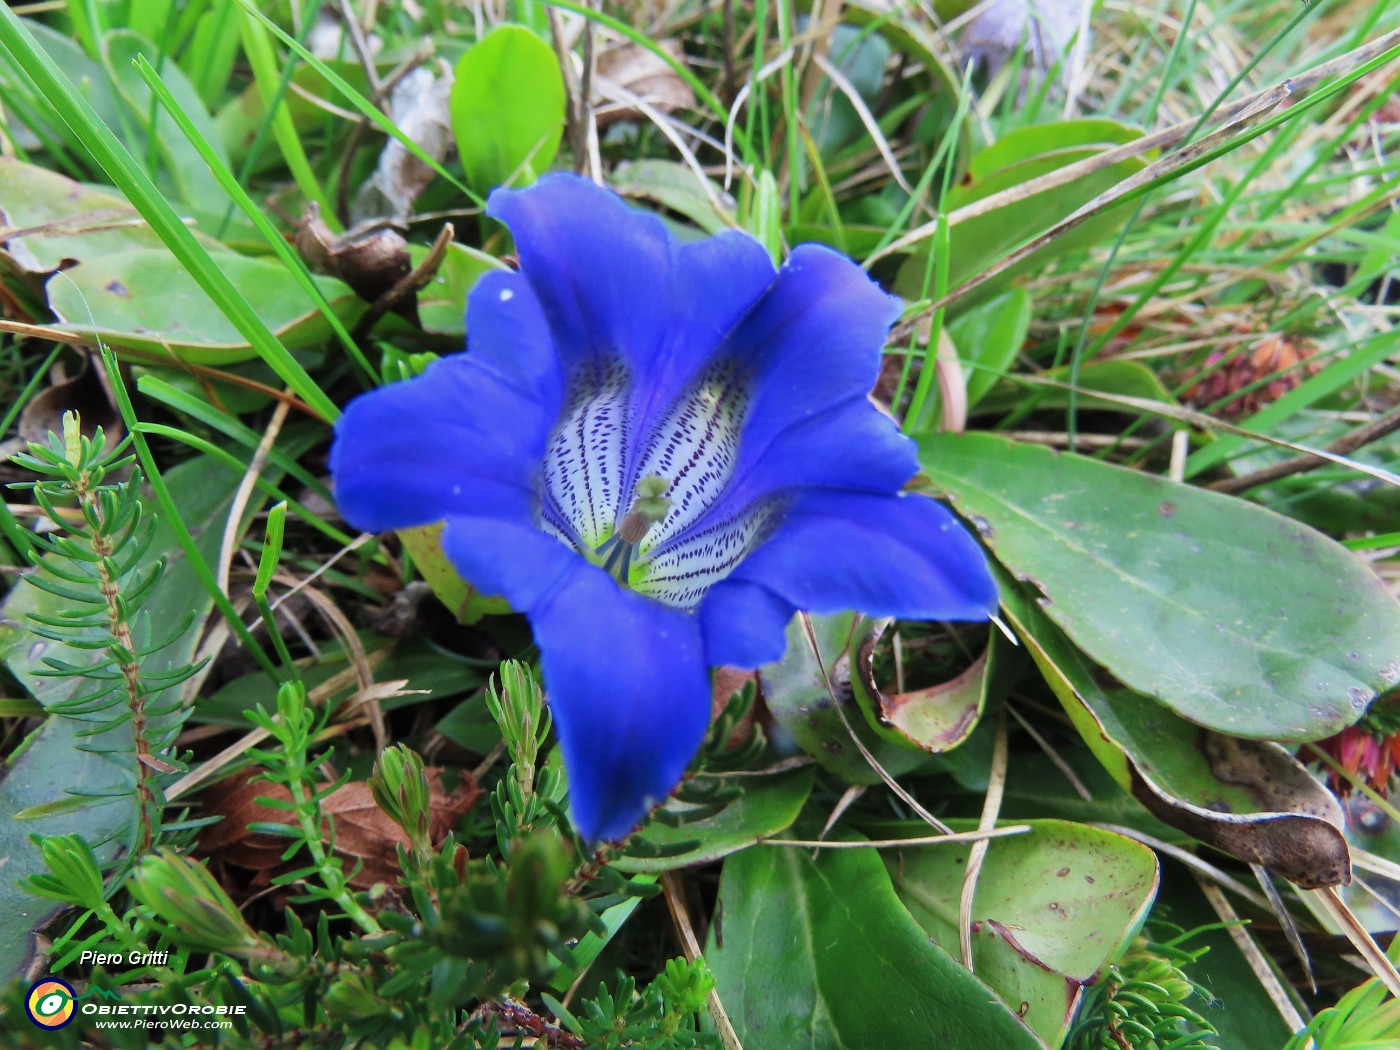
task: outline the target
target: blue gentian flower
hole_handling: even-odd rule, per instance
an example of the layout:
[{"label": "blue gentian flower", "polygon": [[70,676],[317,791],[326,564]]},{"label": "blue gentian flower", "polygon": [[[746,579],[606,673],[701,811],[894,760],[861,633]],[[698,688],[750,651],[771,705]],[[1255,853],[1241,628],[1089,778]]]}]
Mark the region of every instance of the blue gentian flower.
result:
[{"label": "blue gentian flower", "polygon": [[854,611],[913,619],[984,620],[997,598],[980,548],[941,504],[900,490],[918,470],[913,445],[869,399],[887,332],[901,308],[848,259],[822,246],[802,245],[776,271],[761,244],[738,231],[680,245],[660,220],[581,178],[551,174],[529,189],[494,191],[487,212],[511,229],[520,271],[487,273],[468,298],[468,352],[437,361],[419,377],[371,392],[351,402],[337,427],[331,462],[337,499],[348,522],[376,532],[446,520],[442,546],[463,577],[483,592],[502,595],[530,620],[569,779],[572,819],[588,841],[621,839],[676,785],[706,732],[711,710],[710,666],[756,667],[781,657],[793,613]]}]

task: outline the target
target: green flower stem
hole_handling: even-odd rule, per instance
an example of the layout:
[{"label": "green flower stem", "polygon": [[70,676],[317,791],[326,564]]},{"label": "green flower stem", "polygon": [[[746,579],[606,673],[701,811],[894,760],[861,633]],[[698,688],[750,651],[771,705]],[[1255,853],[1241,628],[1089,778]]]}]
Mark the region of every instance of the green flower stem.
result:
[{"label": "green flower stem", "polygon": [[338,862],[327,854],[321,832],[321,817],[319,804],[306,790],[304,779],[308,771],[303,757],[294,764],[289,761],[288,770],[297,772],[286,784],[296,808],[298,826],[314,864],[330,896],[356,924],[369,935],[383,933],[383,928],[355,899]]}]

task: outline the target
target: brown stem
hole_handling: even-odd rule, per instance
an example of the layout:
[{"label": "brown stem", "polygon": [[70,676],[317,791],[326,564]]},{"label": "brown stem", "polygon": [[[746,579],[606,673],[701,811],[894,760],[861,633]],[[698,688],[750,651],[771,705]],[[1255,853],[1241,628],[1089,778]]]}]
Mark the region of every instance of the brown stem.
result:
[{"label": "brown stem", "polygon": [[[1220,480],[1206,486],[1214,491],[1234,494],[1299,473],[1309,471],[1332,461],[1319,456],[1302,455],[1242,476]],[[1345,435],[1326,447],[1326,451],[1337,455],[1346,456],[1400,429],[1400,407],[1389,412]]]}]

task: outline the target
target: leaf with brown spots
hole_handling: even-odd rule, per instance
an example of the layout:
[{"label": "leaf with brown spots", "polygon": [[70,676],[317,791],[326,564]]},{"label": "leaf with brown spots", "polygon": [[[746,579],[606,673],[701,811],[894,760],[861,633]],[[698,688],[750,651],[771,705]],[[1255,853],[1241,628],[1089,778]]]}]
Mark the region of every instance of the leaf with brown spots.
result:
[{"label": "leaf with brown spots", "polygon": [[1342,833],[1343,815],[1336,800],[1288,751],[1275,743],[1234,738],[1195,726],[1149,698],[1133,692],[1090,661],[1004,573],[999,573],[1004,610],[1086,743],[1115,779],[1158,819],[1244,861],[1261,864],[1307,889],[1350,882],[1350,855]]},{"label": "leaf with brown spots", "polygon": [[[1150,849],[1110,831],[1060,820],[1035,820],[1030,834],[1000,838],[989,844],[971,908],[974,971],[1050,1046],[1060,1046],[1086,986],[1092,984],[1138,931],[1157,892],[1158,862]],[[970,846],[912,847],[882,854],[901,900],[924,929],[949,952],[958,944],[959,899]],[[971,829],[973,822],[953,822],[957,830]]]}]

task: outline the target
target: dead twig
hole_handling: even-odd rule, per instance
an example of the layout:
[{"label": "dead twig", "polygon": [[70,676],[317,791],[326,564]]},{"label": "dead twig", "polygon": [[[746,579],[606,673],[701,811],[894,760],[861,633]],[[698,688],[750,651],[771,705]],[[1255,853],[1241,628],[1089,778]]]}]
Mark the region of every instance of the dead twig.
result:
[{"label": "dead twig", "polygon": [[[971,972],[974,968],[972,953],[972,914],[976,888],[989,845],[985,837],[975,841],[970,851],[961,889],[959,903],[958,929],[961,963]],[[977,831],[984,836],[994,831],[1004,793],[1008,761],[1008,745],[1006,721],[1003,715],[998,722],[988,786]]]},{"label": "dead twig", "polygon": [[[1238,493],[1300,473],[1310,471],[1330,462],[1335,463],[1335,459],[1313,453],[1308,453],[1241,476],[1219,480],[1205,487],[1228,495]],[[1348,455],[1395,432],[1400,429],[1400,406],[1354,430],[1325,447],[1325,451],[1335,457]]]}]

